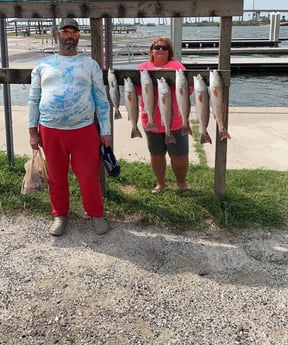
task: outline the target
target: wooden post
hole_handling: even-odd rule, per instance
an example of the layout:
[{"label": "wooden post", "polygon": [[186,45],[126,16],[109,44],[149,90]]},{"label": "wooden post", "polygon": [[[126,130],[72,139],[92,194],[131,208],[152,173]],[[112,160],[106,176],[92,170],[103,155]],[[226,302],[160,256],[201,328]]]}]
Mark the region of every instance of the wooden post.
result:
[{"label": "wooden post", "polygon": [[93,59],[95,59],[102,68],[104,67],[104,63],[103,44],[103,34],[102,19],[100,18],[92,18],[90,19],[91,37],[91,55]]},{"label": "wooden post", "polygon": [[[104,59],[103,48],[103,34],[102,19],[100,18],[91,18],[90,20],[91,36],[91,54],[92,58],[96,60],[101,67],[104,68],[104,63],[105,63]],[[100,159],[100,179],[102,194],[104,196],[106,196],[106,186],[105,169],[104,164],[102,159]]]},{"label": "wooden post", "polygon": [[181,61],[182,59],[182,25],[183,19],[180,17],[176,17],[178,18],[171,18],[171,36],[174,49],[174,52],[176,60]]},{"label": "wooden post", "polygon": [[[216,197],[220,197],[225,194],[226,176],[227,145],[227,139],[223,140],[219,140],[219,130],[217,125],[216,132],[216,141],[215,164],[214,189]],[[232,17],[221,17],[220,28],[219,51],[218,70],[230,70],[231,39],[232,37]],[[223,92],[224,100],[224,126],[228,129],[228,119],[229,99],[229,95],[230,75],[227,81],[225,77],[224,84],[224,88]]]},{"label": "wooden post", "polygon": [[[13,134],[12,111],[10,85],[11,84],[3,84],[3,94],[4,106],[5,118],[6,140],[7,151],[8,161],[10,164],[14,164],[14,153]],[[2,68],[9,68],[8,45],[7,38],[7,34],[6,19],[0,17],[0,33],[1,55],[1,62]]]}]

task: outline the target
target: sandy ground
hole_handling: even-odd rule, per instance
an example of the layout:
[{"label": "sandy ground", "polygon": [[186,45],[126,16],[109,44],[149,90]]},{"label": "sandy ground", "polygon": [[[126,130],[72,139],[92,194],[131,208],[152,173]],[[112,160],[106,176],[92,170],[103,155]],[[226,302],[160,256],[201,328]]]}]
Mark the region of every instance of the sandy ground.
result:
[{"label": "sandy ground", "polygon": [[0,345],[36,344],[147,345],[287,345],[288,341],[288,233],[286,229],[279,230],[243,229],[239,231],[203,230],[199,232],[191,230],[177,236],[168,230],[154,227],[139,228],[130,223],[111,223],[112,230],[104,236],[96,236],[87,219],[75,219],[69,221],[67,234],[60,238],[54,238],[48,235],[49,221],[30,215],[7,217],[0,214],[0,330]]}]

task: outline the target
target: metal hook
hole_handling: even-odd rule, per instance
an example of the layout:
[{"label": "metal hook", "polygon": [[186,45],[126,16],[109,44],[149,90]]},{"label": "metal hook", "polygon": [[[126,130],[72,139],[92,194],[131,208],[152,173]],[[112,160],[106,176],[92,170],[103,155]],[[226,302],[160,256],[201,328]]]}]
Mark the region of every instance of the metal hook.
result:
[{"label": "metal hook", "polygon": [[23,91],[24,90],[28,89],[27,88],[27,87],[24,83],[22,86]]}]

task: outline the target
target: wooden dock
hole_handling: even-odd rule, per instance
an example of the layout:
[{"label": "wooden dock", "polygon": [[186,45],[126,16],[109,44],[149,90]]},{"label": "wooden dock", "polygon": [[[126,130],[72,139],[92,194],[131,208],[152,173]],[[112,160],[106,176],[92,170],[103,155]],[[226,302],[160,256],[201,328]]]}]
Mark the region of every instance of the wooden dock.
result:
[{"label": "wooden dock", "polygon": [[[270,74],[288,74],[288,59],[258,58],[250,59],[252,58],[247,57],[247,59],[241,59],[231,60],[231,64],[230,69],[232,75],[241,74],[254,74],[252,75],[261,74],[265,75]],[[184,62],[185,67],[189,70],[193,70],[204,69],[204,70],[217,69],[218,67],[218,62],[209,60],[205,61],[201,61],[200,63],[195,62],[195,63]]]},{"label": "wooden dock", "polygon": [[[251,48],[253,47],[249,47],[247,48],[231,48],[231,55],[249,55],[249,56],[257,54],[258,55],[288,55],[288,48],[274,47],[275,48],[263,47],[259,47]],[[195,49],[187,48],[183,48],[182,51],[182,55],[216,55],[220,52],[218,48],[193,48]]]},{"label": "wooden dock", "polygon": [[[233,48],[238,47],[236,48],[242,47],[240,48],[257,47],[277,47],[281,43],[281,39],[277,40],[277,41],[265,39],[254,39],[246,38],[244,39],[233,39],[231,42],[231,47]],[[219,40],[215,39],[216,40],[206,39],[202,39],[200,40],[182,40],[182,48],[218,48],[219,46]]]}]

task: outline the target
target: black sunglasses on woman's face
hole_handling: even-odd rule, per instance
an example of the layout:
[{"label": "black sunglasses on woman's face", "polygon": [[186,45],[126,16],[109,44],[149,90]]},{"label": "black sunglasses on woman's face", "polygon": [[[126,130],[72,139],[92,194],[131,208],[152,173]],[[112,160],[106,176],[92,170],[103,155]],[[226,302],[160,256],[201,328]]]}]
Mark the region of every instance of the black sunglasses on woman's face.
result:
[{"label": "black sunglasses on woman's face", "polygon": [[165,45],[156,45],[152,48],[155,50],[160,50],[161,49],[165,51],[169,50],[169,47]]}]

